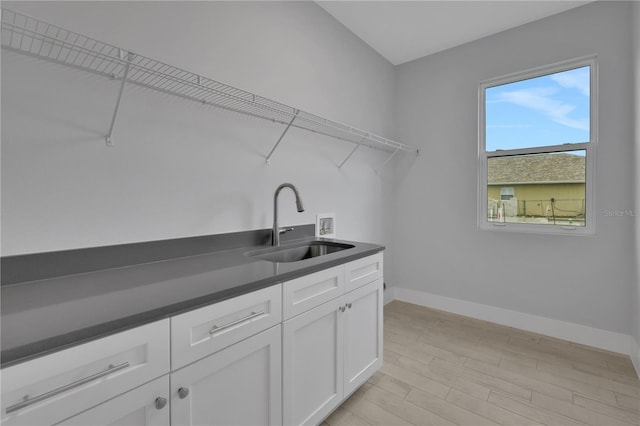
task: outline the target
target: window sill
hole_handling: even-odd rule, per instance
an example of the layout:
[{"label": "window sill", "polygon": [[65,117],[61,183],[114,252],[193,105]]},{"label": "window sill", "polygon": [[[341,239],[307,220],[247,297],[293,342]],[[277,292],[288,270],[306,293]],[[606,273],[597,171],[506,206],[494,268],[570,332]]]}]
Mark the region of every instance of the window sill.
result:
[{"label": "window sill", "polygon": [[489,231],[506,232],[531,234],[552,235],[581,236],[591,236],[595,235],[595,229],[591,226],[583,226],[543,225],[503,222],[482,222],[478,224],[478,228],[483,231]]}]

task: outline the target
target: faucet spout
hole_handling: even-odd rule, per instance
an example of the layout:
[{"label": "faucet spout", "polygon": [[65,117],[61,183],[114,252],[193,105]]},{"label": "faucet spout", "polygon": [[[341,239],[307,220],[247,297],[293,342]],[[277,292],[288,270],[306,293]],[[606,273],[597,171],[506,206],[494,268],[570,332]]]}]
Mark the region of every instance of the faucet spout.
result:
[{"label": "faucet spout", "polygon": [[272,246],[279,246],[280,242],[280,230],[278,224],[278,196],[282,189],[286,188],[290,188],[294,193],[296,200],[296,207],[298,212],[303,212],[304,209],[301,198],[297,189],[293,184],[289,183],[284,183],[278,186],[274,194],[274,200],[273,229]]}]

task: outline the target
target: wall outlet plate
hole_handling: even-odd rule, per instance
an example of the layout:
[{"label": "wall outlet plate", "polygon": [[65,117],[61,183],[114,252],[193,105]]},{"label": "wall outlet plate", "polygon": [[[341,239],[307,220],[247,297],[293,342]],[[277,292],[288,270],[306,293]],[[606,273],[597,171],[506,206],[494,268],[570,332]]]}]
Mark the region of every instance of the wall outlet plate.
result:
[{"label": "wall outlet plate", "polygon": [[316,223],[315,236],[318,238],[336,238],[336,213],[320,213],[316,215]]}]

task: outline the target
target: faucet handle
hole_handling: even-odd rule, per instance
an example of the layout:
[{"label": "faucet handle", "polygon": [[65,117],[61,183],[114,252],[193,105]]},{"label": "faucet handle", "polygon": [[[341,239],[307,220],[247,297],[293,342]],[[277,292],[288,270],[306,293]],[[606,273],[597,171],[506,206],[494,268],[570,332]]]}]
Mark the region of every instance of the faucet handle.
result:
[{"label": "faucet handle", "polygon": [[282,234],[286,233],[287,232],[293,231],[296,228],[292,227],[281,227],[283,228],[279,228],[279,233]]}]

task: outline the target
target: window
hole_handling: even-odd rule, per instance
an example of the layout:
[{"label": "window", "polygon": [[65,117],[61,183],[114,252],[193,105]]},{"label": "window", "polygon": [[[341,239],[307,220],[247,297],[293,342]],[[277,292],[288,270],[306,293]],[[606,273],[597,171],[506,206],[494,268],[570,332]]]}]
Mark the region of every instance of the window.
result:
[{"label": "window", "polygon": [[500,190],[500,199],[503,200],[509,200],[514,197],[514,188],[512,187],[501,187]]},{"label": "window", "polygon": [[593,192],[594,164],[597,130],[597,80],[596,57],[590,57],[556,64],[482,82],[479,91],[479,113],[478,222],[481,229],[511,230],[522,232],[580,234],[593,234],[595,229]]}]

